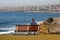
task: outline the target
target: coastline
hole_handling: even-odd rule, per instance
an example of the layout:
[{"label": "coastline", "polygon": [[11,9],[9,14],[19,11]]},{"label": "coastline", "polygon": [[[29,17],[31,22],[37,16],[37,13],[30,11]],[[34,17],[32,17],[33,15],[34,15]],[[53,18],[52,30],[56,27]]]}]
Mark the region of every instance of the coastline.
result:
[{"label": "coastline", "polygon": [[46,11],[22,11],[25,12],[38,12],[45,13],[43,12],[52,13],[60,13],[60,12],[56,12]]},{"label": "coastline", "polygon": [[48,11],[0,11],[1,12],[36,12],[45,13],[43,12],[50,13],[60,13],[60,12]]}]

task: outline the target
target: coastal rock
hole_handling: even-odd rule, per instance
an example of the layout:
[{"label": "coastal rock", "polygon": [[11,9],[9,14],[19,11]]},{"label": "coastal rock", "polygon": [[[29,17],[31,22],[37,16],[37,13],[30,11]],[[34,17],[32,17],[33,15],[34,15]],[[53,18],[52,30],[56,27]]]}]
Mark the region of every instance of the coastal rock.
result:
[{"label": "coastal rock", "polygon": [[59,24],[60,24],[60,17],[55,17],[53,18],[54,22],[54,23]]},{"label": "coastal rock", "polygon": [[[54,25],[49,27],[49,32],[52,33],[60,33],[60,17],[54,17],[53,20],[54,20],[53,23]],[[50,25],[51,25],[51,24],[50,23]]]},{"label": "coastal rock", "polygon": [[53,22],[53,18],[49,18],[43,23],[46,24],[51,24]]},{"label": "coastal rock", "polygon": [[40,24],[40,33],[43,33],[48,34],[48,29],[47,25],[43,24]]},{"label": "coastal rock", "polygon": [[44,22],[42,23],[44,24],[40,24],[40,32],[43,33],[47,33],[45,34],[52,33],[60,33],[60,17],[52,17],[54,18],[49,18]]}]

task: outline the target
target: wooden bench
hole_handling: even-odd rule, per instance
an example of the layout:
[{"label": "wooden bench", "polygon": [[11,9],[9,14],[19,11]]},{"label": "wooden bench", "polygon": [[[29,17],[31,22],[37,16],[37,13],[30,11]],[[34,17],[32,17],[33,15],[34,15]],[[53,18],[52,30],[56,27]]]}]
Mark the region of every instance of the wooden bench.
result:
[{"label": "wooden bench", "polygon": [[37,25],[16,25],[16,33],[19,34],[38,34],[39,26]]}]

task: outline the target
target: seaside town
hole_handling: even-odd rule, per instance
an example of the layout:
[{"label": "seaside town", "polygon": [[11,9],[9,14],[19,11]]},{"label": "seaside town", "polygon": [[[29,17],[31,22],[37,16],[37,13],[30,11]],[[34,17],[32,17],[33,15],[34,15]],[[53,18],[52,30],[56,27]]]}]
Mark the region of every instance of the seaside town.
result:
[{"label": "seaside town", "polygon": [[60,12],[60,4],[44,4],[40,5],[30,5],[18,6],[14,7],[10,6],[11,7],[7,6],[3,7],[0,6],[0,11],[20,11],[33,12]]}]

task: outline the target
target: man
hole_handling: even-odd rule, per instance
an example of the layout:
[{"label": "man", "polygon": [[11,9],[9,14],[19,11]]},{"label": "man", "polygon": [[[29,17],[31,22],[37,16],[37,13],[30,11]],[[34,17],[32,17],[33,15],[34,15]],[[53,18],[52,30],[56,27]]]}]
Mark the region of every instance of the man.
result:
[{"label": "man", "polygon": [[36,23],[34,18],[32,18],[31,26],[32,25],[37,25],[37,23]]}]

